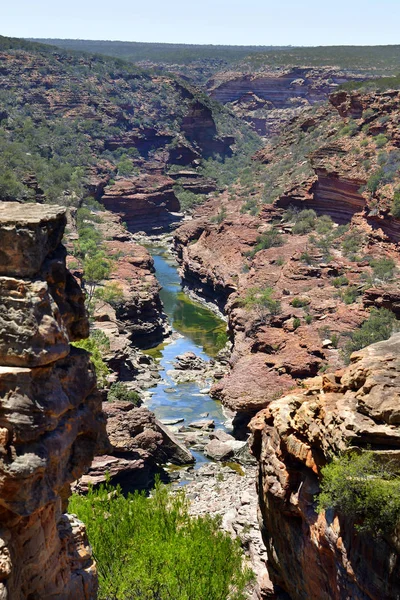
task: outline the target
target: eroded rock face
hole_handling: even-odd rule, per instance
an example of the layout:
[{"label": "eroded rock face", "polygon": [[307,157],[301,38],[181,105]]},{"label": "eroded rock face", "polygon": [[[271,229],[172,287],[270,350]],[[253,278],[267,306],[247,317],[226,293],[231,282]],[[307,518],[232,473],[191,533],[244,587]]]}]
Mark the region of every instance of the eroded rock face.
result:
[{"label": "eroded rock face", "polygon": [[97,581],[96,570],[83,525],[63,512],[62,500],[68,496],[68,487],[91,462],[99,433],[102,429],[101,402],[97,391],[94,371],[86,352],[70,347],[69,341],[86,336],[88,329],[82,294],[65,267],[65,252],[60,244],[66,222],[64,208],[0,202],[0,525],[0,599],[23,600],[29,598],[72,598],[89,600],[96,597]]},{"label": "eroded rock face", "polygon": [[374,538],[369,534],[356,532],[352,523],[341,515],[329,511],[318,514],[316,510],[316,495],[319,490],[319,472],[331,454],[337,454],[350,446],[370,449],[399,463],[400,459],[399,401],[400,385],[400,334],[395,334],[389,340],[377,343],[353,354],[351,365],[344,370],[315,379],[305,391],[298,391],[273,402],[253,419],[251,427],[253,433],[252,448],[259,462],[258,490],[264,540],[268,551],[268,567],[274,583],[284,589],[293,600],[339,600],[345,598],[356,598],[360,600],[391,600],[400,594],[400,570],[397,535]]}]

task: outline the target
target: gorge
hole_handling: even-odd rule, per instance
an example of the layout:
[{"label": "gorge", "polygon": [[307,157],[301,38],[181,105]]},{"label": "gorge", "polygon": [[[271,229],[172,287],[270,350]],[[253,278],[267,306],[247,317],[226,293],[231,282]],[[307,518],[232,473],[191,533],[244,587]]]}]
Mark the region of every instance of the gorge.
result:
[{"label": "gorge", "polygon": [[[389,490],[397,489],[399,473],[399,285],[400,180],[399,89],[364,89],[361,82],[372,73],[301,64],[247,71],[207,68],[209,83],[201,89],[164,69],[155,72],[110,58],[1,41],[0,262],[1,447],[2,459],[0,597],[6,599],[88,598],[105,597],[103,564],[96,566],[83,524],[66,510],[71,490],[84,496],[110,480],[126,493],[139,488],[151,494],[158,477],[171,483],[174,495],[184,486],[191,516],[218,515],[221,528],[239,541],[244,560],[258,575],[237,598],[257,600],[394,600],[400,593],[399,530],[400,507]],[[351,454],[368,455],[390,475],[368,474],[365,481],[382,486],[376,513],[390,501],[391,528],[370,530],[363,510],[350,513],[339,503],[320,508],[320,493],[326,491],[326,467]],[[131,598],[124,588],[113,594],[117,600]],[[253,117],[265,120],[254,127],[260,137],[248,126]]]}]

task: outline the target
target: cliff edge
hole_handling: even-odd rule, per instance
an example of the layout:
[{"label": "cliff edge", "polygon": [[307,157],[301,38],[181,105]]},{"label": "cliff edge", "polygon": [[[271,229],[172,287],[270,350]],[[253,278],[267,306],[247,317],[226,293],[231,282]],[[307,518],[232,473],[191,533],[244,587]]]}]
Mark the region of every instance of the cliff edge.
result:
[{"label": "cliff edge", "polygon": [[92,460],[99,433],[104,426],[94,370],[87,353],[70,346],[70,342],[88,336],[88,325],[81,290],[65,266],[65,250],[61,243],[66,221],[65,211],[62,207],[0,202],[0,505],[0,600],[15,600],[57,598],[80,600],[96,598],[97,578],[95,565],[82,523],[72,516],[64,513],[70,483],[79,477]]},{"label": "cliff edge", "polygon": [[316,502],[320,484],[320,469],[333,456],[351,447],[371,450],[383,461],[390,461],[398,470],[400,453],[399,404],[400,376],[400,334],[395,334],[389,340],[376,343],[352,355],[352,362],[346,369],[317,378],[304,390],[295,392],[273,402],[252,420],[252,449],[259,462],[258,493],[263,536],[268,552],[268,568],[273,582],[287,592],[292,600],[340,600],[344,598],[354,598],[358,600],[392,600],[400,595],[399,531],[379,536],[357,530],[348,518],[331,510],[316,512]]}]

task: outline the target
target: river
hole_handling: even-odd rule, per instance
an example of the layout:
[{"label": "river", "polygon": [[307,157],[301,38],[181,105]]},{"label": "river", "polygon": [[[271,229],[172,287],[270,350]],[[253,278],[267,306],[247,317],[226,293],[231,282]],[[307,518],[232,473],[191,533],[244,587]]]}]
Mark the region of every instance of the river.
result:
[{"label": "river", "polygon": [[[149,247],[155,266],[157,279],[162,287],[160,296],[173,331],[173,335],[158,347],[145,351],[159,361],[162,368],[160,382],[151,391],[153,396],[145,403],[161,421],[176,421],[184,419],[179,425],[186,428],[190,422],[204,418],[213,419],[217,428],[225,429],[226,417],[219,402],[214,400],[206,393],[200,393],[201,386],[196,382],[176,384],[168,375],[168,371],[172,369],[175,357],[189,351],[206,360],[214,357],[227,341],[226,330],[226,323],[217,317],[213,312],[191,298],[182,291],[176,262],[163,247]],[[202,453],[193,452],[198,466],[207,460]],[[206,386],[210,385],[212,381],[207,381]]]}]

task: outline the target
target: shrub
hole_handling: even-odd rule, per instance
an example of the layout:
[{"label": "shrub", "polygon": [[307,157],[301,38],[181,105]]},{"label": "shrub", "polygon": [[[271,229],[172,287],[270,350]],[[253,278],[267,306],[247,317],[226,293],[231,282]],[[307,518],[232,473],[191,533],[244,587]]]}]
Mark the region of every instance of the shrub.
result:
[{"label": "shrub", "polygon": [[342,275],[340,275],[332,280],[332,283],[335,288],[339,288],[339,287],[348,285],[349,283],[349,281],[346,276]]},{"label": "shrub", "polygon": [[311,323],[313,319],[312,320],[312,315],[308,314],[305,317],[305,321],[307,324],[311,324]]},{"label": "shrub", "polygon": [[299,235],[303,235],[310,232],[315,229],[316,219],[317,216],[314,210],[310,209],[306,209],[299,212],[295,214],[295,224],[293,228],[293,233]]},{"label": "shrub", "polygon": [[300,318],[296,317],[293,320],[293,326],[295,330],[299,327],[300,327],[301,323]]},{"label": "shrub", "polygon": [[351,260],[355,260],[356,254],[360,249],[363,242],[362,235],[358,232],[354,230],[348,234],[343,240],[341,245],[343,253],[347,257]]},{"label": "shrub", "polygon": [[250,254],[250,256],[254,256],[258,252],[261,250],[268,249],[274,247],[282,246],[284,243],[282,236],[274,229],[271,230],[257,237],[256,241],[256,245],[253,250]]},{"label": "shrub", "polygon": [[239,540],[232,540],[228,534],[218,529],[220,521],[208,515],[194,518],[189,515],[189,504],[182,490],[173,495],[166,487],[157,484],[152,496],[148,499],[143,492],[124,496],[119,487],[101,486],[99,490],[90,489],[86,497],[75,495],[70,499],[69,511],[76,514],[86,525],[89,539],[96,559],[99,576],[99,600],[130,600],[137,597],[146,600],[245,600],[245,586],[253,579],[252,571],[243,565],[243,558]]},{"label": "shrub", "polygon": [[97,288],[94,294],[95,298],[99,299],[115,307],[121,303],[123,299],[123,290],[121,286],[118,282],[108,282],[101,288]]},{"label": "shrub", "polygon": [[326,215],[323,215],[317,219],[315,223],[315,228],[318,234],[323,235],[330,233],[333,229],[333,222],[330,216]]},{"label": "shrub", "polygon": [[306,264],[310,266],[314,263],[314,258],[306,251],[300,255],[300,260]]},{"label": "shrub", "polygon": [[345,345],[344,355],[345,361],[349,363],[351,353],[372,344],[389,338],[396,328],[396,319],[393,313],[386,309],[380,309],[372,308],[369,318],[363,322],[361,326],[350,334],[350,341]]},{"label": "shrub", "polygon": [[400,218],[400,190],[396,190],[394,194],[394,196],[391,207],[391,211],[392,215],[396,218]]},{"label": "shrub", "polygon": [[94,330],[91,334],[89,338],[72,343],[72,346],[83,349],[90,353],[91,357],[90,358],[94,366],[96,373],[98,386],[103,389],[107,384],[107,379],[110,373],[110,371],[104,361],[104,356],[110,348],[110,343],[108,337],[101,330]]},{"label": "shrub", "polygon": [[133,402],[136,406],[140,406],[141,402],[140,394],[137,392],[129,389],[125,383],[121,382],[116,382],[111,385],[107,397],[108,401],[112,402],[117,401]]},{"label": "shrub", "polygon": [[352,452],[335,459],[321,470],[322,475],[321,490],[318,501],[318,510],[332,508],[337,510],[347,517],[355,521],[358,530],[367,530],[374,535],[392,532],[400,520],[400,479],[394,475],[389,468],[380,464],[372,452],[364,452],[359,455]]},{"label": "shrub", "polygon": [[221,208],[215,216],[211,217],[210,221],[217,223],[217,224],[221,224],[226,218],[227,214],[226,208],[227,207],[223,206]]},{"label": "shrub", "polygon": [[296,308],[302,308],[307,306],[310,302],[309,300],[305,298],[296,297],[291,301],[291,305]]},{"label": "shrub", "polygon": [[396,266],[396,264],[394,260],[390,258],[383,258],[381,259],[376,259],[371,261],[371,265],[373,269],[373,274],[375,279],[383,281],[389,281],[394,278],[394,273]]},{"label": "shrub", "polygon": [[340,290],[339,295],[342,300],[345,304],[349,305],[355,302],[357,298],[360,294],[361,293],[359,289],[355,286],[349,286],[343,290]]},{"label": "shrub", "polygon": [[387,144],[388,140],[388,139],[385,135],[381,134],[378,134],[375,139],[375,141],[377,148],[381,148]]},{"label": "shrub", "polygon": [[280,313],[280,303],[272,297],[274,291],[272,287],[262,288],[252,287],[247,290],[245,298],[240,301],[241,305],[250,309],[256,309],[263,313],[266,311],[273,315]]}]

